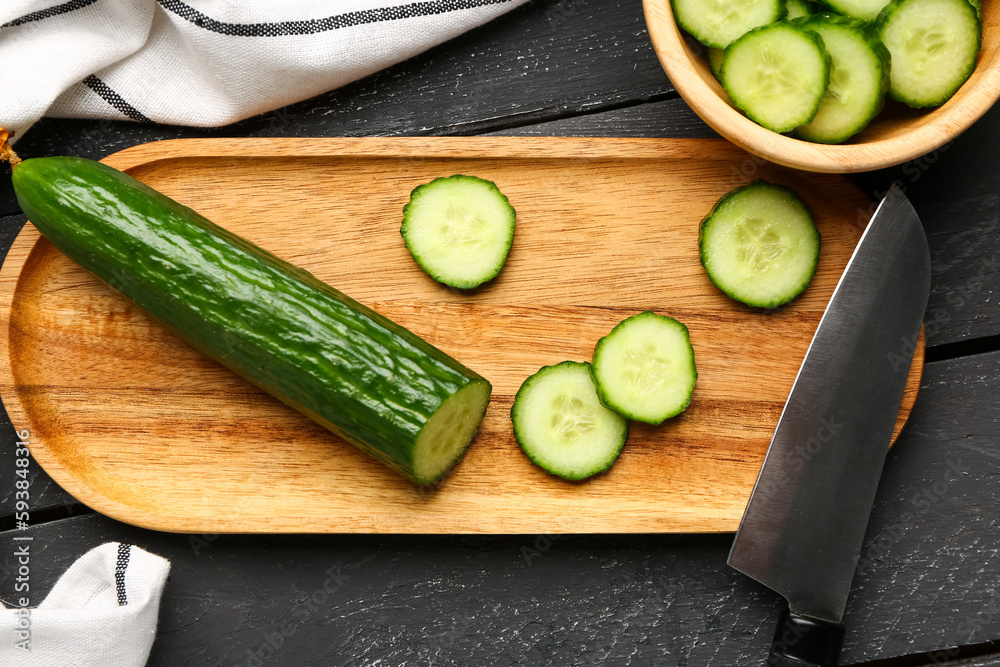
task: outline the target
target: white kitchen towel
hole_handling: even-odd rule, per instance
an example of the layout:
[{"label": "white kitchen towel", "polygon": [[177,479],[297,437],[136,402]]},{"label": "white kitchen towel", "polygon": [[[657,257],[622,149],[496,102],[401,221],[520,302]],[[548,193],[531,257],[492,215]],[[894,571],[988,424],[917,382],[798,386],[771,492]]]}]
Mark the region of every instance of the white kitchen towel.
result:
[{"label": "white kitchen towel", "polygon": [[0,5],[0,125],[21,135],[43,115],[58,117],[109,118],[195,126],[218,126],[252,116],[331,90],[410,57],[492,19],[527,0],[246,0],[71,0],[59,3],[48,0],[1,0]]},{"label": "white kitchen towel", "polygon": [[[0,606],[0,665],[15,667],[140,667],[146,664],[155,635],[161,594],[169,572],[169,561],[131,545],[118,543],[107,543],[91,550],[79,558],[61,577],[42,603],[35,608],[19,609]],[[19,597],[31,598],[31,542],[23,541],[15,545],[27,545],[27,575],[20,577],[28,582],[28,590],[13,593],[15,604],[20,604]]]}]

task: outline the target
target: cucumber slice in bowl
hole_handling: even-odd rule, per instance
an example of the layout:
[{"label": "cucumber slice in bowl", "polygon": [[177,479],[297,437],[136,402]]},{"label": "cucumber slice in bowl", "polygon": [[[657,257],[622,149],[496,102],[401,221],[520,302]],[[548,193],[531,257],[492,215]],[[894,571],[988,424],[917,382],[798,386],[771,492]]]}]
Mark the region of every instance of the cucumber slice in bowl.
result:
[{"label": "cucumber slice in bowl", "polygon": [[798,196],[788,188],[761,180],[757,180],[725,195],[701,224],[699,245],[702,264],[712,282],[730,297],[753,307],[772,308],[791,301],[806,288],[815,273],[820,251],[820,235],[806,206]]},{"label": "cucumber slice in bowl", "polygon": [[725,51],[721,49],[709,48],[707,51],[707,55],[710,71],[717,80],[720,80],[722,67],[725,55]]},{"label": "cucumber slice in bowl", "polygon": [[544,367],[525,380],[517,393],[511,411],[514,434],[520,447],[531,461],[546,471],[568,480],[582,480],[609,469],[620,454],[629,433],[626,420],[600,403],[589,363],[566,361],[555,365]]},{"label": "cucumber slice in bowl", "polygon": [[786,132],[811,122],[817,111],[828,86],[830,69],[830,60],[820,37],[793,23],[782,22],[755,29],[736,41],[727,48],[721,72],[722,84],[735,106],[760,125],[775,132]]},{"label": "cucumber slice in bowl", "polygon": [[592,370],[600,399],[607,406],[626,418],[656,425],[682,412],[689,404],[697,378],[694,356],[687,327],[675,319],[659,315],[650,310],[621,321],[607,336],[600,339],[595,349]]},{"label": "cucumber slice in bowl", "polygon": [[516,218],[515,210],[495,183],[477,177],[458,174],[433,180],[414,189],[404,211],[401,234],[408,249],[421,268],[438,282],[460,289],[472,289],[496,277],[503,267],[513,240]]},{"label": "cucumber slice in bowl", "polygon": [[781,19],[785,14],[784,0],[671,0],[672,10],[679,26],[705,45],[713,48],[724,49],[735,40],[754,28],[772,23]]},{"label": "cucumber slice in bowl", "polygon": [[878,18],[877,30],[892,57],[890,97],[915,108],[938,106],[949,100],[974,71],[981,44],[982,25],[975,6],[967,0],[895,0],[884,9]]},{"label": "cucumber slice in bowl", "polygon": [[786,5],[787,13],[785,19],[789,21],[819,13],[820,11],[815,4],[807,0],[787,0]]},{"label": "cucumber slice in bowl", "polygon": [[881,111],[890,80],[890,56],[882,42],[866,23],[858,20],[827,13],[808,17],[796,22],[802,27],[820,36],[831,58],[831,69],[828,89],[812,122],[795,130],[796,135],[805,140],[822,143],[840,143],[861,131]]},{"label": "cucumber slice in bowl", "polygon": [[838,14],[868,22],[873,22],[884,8],[888,4],[890,0],[823,0],[825,4]]}]

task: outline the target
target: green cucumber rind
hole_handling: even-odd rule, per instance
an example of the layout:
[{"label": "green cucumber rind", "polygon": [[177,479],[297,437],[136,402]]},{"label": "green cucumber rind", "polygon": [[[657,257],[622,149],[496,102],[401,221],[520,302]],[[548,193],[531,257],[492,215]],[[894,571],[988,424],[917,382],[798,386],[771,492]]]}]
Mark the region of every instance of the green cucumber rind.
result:
[{"label": "green cucumber rind", "polygon": [[[932,100],[917,100],[899,91],[891,86],[888,92],[888,97],[914,108],[924,108],[937,107],[946,103],[965,84],[975,71],[982,46],[982,27],[983,29],[981,6],[973,0],[967,0],[966,4],[975,13],[978,30],[977,35],[976,55],[968,65],[965,70],[956,77],[956,84],[947,92]],[[880,13],[874,22],[875,29],[880,39],[884,43],[882,36],[893,15],[907,0],[892,0]]]},{"label": "green cucumber rind", "polygon": [[607,459],[596,467],[578,475],[566,474],[553,470],[542,461],[524,444],[529,436],[525,432],[521,421],[517,415],[519,405],[523,405],[527,393],[531,388],[532,381],[544,374],[558,371],[562,367],[585,366],[592,377],[591,364],[587,362],[579,362],[568,360],[556,364],[544,366],[530,376],[523,382],[515,396],[510,413],[515,438],[521,450],[531,462],[549,474],[571,481],[581,481],[607,471],[614,465],[621,453],[626,443],[628,435],[628,425],[623,418],[624,427],[623,434],[617,448],[611,451]]},{"label": "green cucumber rind", "polygon": [[839,0],[819,0],[820,4],[826,7],[831,11],[839,15],[858,20],[864,21],[871,24],[877,16],[867,17],[854,14],[851,11],[844,3]]},{"label": "green cucumber rind", "polygon": [[817,35],[803,29],[792,22],[785,21],[758,27],[748,32],[727,47],[720,75],[720,81],[734,106],[743,112],[746,116],[766,129],[780,133],[789,132],[800,126],[812,121],[822,102],[823,96],[819,96],[812,107],[810,112],[801,119],[784,126],[771,126],[762,121],[752,109],[753,103],[749,104],[738,95],[734,95],[731,83],[727,81],[726,70],[726,64],[729,60],[731,54],[745,41],[752,39],[762,31],[774,29],[777,25],[797,31],[802,35],[816,43],[825,65],[824,81],[821,87],[825,90],[828,86],[831,64],[830,57],[823,45],[822,39]]},{"label": "green cucumber rind", "polygon": [[[516,223],[516,211],[510,203],[508,198],[493,181],[474,176],[462,174],[455,174],[447,177],[440,177],[416,187],[411,191],[410,199],[403,208],[403,221],[400,228],[400,233],[408,250],[421,269],[437,282],[457,289],[472,290],[487,282],[496,278],[501,272],[513,243]],[[501,260],[495,267],[482,273],[474,280],[466,282],[460,282],[452,280],[431,268],[426,262],[418,249],[414,248],[407,233],[412,219],[411,215],[417,201],[423,193],[432,191],[440,182],[461,180],[485,186],[500,200],[506,205],[510,215],[510,225]]]},{"label": "green cucumber rind", "polygon": [[710,70],[715,79],[721,82],[721,71],[725,56],[725,50],[714,48],[709,48],[706,55]]},{"label": "green cucumber rind", "polygon": [[767,309],[778,307],[790,302],[800,295],[809,285],[814,277],[818,265],[821,246],[821,237],[818,229],[813,225],[816,242],[816,250],[812,263],[812,271],[803,280],[800,285],[792,289],[785,298],[778,298],[768,301],[743,298],[735,295],[724,286],[708,267],[705,243],[705,232],[717,211],[721,209],[727,201],[753,188],[764,187],[785,191],[801,203],[801,198],[795,191],[786,186],[770,182],[763,179],[757,179],[745,185],[730,191],[717,202],[711,211],[702,221],[699,228],[699,254],[701,262],[709,278],[714,285],[731,298],[752,307]]},{"label": "green cucumber rind", "polygon": [[[591,370],[600,399],[603,404],[627,419],[657,425],[680,414],[690,405],[698,375],[692,347],[690,341],[690,332],[687,326],[676,319],[660,315],[652,311],[645,311],[621,321],[605,336],[600,339],[596,345],[591,365]],[[605,347],[609,341],[635,318],[653,317],[668,320],[679,327],[684,335],[691,350],[690,369],[692,377],[691,387],[687,395],[687,401],[676,409],[659,415],[655,418],[642,418],[627,408],[606,390],[605,384],[601,381],[599,368]]]},{"label": "green cucumber rind", "polygon": [[[677,0],[670,0],[671,7],[671,11],[679,27],[705,46],[712,48],[724,50],[728,45],[712,39],[706,35],[702,34],[687,21],[683,11],[678,12]],[[786,16],[786,8],[784,0],[781,0],[776,3],[777,9],[770,22],[757,27],[763,27],[772,23],[780,21]]]},{"label": "green cucumber rind", "polygon": [[[201,215],[111,167],[82,158],[56,157],[27,159],[14,169],[13,180],[19,203],[34,225],[59,249],[179,334],[188,343],[412,480],[422,484],[438,481],[449,468],[429,477],[416,476],[414,454],[418,437],[445,400],[474,384],[482,385],[486,400],[478,407],[484,415],[491,385],[486,380],[414,334],[285,261],[209,221]],[[464,447],[474,439],[474,429]]]},{"label": "green cucumber rind", "polygon": [[790,21],[816,14],[823,10],[816,4],[807,0],[787,0],[786,5],[786,15],[785,19]]},{"label": "green cucumber rind", "polygon": [[807,30],[818,23],[831,23],[848,28],[858,33],[876,56],[882,71],[882,90],[878,103],[872,107],[869,112],[854,128],[837,137],[822,137],[810,132],[805,125],[793,130],[797,137],[816,143],[835,144],[842,143],[863,130],[884,108],[885,98],[890,88],[891,55],[882,42],[872,24],[856,18],[826,12],[796,19],[795,22]]}]

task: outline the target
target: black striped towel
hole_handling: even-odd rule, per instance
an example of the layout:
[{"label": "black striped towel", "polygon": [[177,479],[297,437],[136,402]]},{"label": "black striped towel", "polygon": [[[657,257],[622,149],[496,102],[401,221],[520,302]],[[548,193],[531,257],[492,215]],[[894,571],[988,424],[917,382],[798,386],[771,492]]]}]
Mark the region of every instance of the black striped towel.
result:
[{"label": "black striped towel", "polygon": [[70,0],[61,4],[46,0],[5,0],[0,3],[0,61],[3,65],[0,125],[21,135],[41,116],[126,119],[195,126],[223,125],[326,92],[403,60],[488,21],[527,0],[284,0],[280,2],[265,0]]}]

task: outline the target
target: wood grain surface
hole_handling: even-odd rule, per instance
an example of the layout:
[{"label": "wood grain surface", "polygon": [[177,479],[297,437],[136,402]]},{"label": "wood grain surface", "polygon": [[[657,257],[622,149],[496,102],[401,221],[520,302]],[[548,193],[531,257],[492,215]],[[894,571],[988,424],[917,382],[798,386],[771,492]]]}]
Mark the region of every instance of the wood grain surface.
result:
[{"label": "wood grain surface", "polygon": [[[192,349],[26,228],[15,242],[0,274],[1,346],[10,350],[0,389],[16,429],[30,429],[32,453],[55,480],[82,502],[116,519],[160,530],[199,532],[685,532],[733,530],[738,523],[770,437],[809,340],[865,222],[868,200],[845,180],[764,167],[760,175],[797,189],[813,211],[824,240],[820,263],[811,289],[786,308],[763,313],[734,303],[710,285],[697,258],[697,224],[719,197],[733,187],[745,154],[720,140],[521,139],[193,140],[138,146],[106,160],[394,319],[489,378],[495,391],[482,431],[458,469],[434,490],[414,486]],[[690,328],[700,376],[692,404],[682,416],[660,427],[634,426],[625,452],[611,473],[582,484],[565,483],[532,466],[515,445],[507,413],[520,382],[540,367],[567,359],[588,360],[596,341],[622,318],[647,309],[675,316]],[[518,210],[518,230],[509,262],[496,282],[470,295],[431,282],[411,260],[397,233],[401,209],[415,185],[459,171],[495,180]],[[900,424],[914,401],[923,357],[918,354]]]},{"label": "wood grain surface", "polygon": [[679,93],[700,117],[723,136],[754,154],[783,165],[810,171],[840,173],[869,171],[901,164],[941,147],[962,133],[984,114],[1000,96],[1000,12],[995,3],[983,2],[983,40],[976,69],[968,81],[942,106],[927,110],[916,110],[890,100],[881,114],[863,131],[843,144],[825,145],[804,141],[770,131],[753,122],[731,105],[727,95],[709,69],[704,47],[693,40],[689,40],[676,24],[669,0],[643,0],[643,7],[651,39],[659,60]]}]

